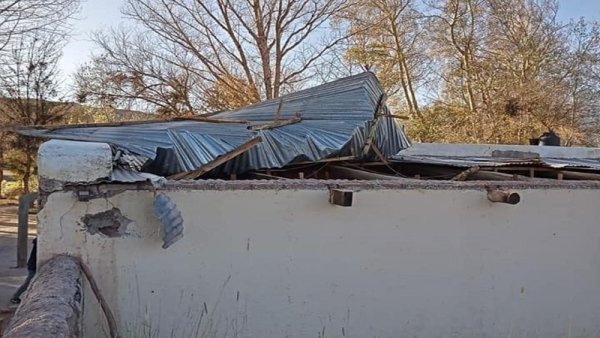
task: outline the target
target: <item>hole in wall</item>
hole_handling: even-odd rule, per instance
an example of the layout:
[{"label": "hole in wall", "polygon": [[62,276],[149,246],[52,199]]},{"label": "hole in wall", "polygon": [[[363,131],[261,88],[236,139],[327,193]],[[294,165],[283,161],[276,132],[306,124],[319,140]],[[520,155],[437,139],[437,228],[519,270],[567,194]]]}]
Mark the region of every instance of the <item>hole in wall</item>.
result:
[{"label": "hole in wall", "polygon": [[94,214],[87,214],[81,219],[87,231],[92,235],[99,233],[109,237],[119,237],[125,235],[127,227],[132,221],[121,214],[121,211],[117,208],[111,208],[113,209]]}]

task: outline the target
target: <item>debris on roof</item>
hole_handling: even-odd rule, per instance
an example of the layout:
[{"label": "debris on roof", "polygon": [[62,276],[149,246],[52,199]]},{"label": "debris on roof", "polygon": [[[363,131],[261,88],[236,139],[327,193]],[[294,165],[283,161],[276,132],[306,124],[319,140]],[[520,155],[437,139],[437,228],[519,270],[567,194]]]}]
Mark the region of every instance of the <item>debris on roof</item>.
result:
[{"label": "debris on roof", "polygon": [[557,179],[593,180],[600,179],[600,149],[595,148],[504,145],[438,144],[417,144],[392,156],[391,161],[397,165],[402,165],[410,171],[429,172],[431,176],[440,175],[440,178],[465,179],[512,180]]},{"label": "debris on roof", "polygon": [[369,71],[239,109],[205,116],[194,116],[178,119],[58,126],[37,126],[16,130],[21,134],[34,137],[108,143],[113,148],[115,173],[111,179],[120,182],[159,182],[162,177],[172,180],[213,178],[234,180],[239,179],[330,179],[397,180],[417,179],[462,181],[469,180],[513,180],[536,181],[552,179],[600,180],[600,149],[534,146],[433,144],[410,145],[397,116],[391,114],[385,102],[386,96],[376,77]]}]

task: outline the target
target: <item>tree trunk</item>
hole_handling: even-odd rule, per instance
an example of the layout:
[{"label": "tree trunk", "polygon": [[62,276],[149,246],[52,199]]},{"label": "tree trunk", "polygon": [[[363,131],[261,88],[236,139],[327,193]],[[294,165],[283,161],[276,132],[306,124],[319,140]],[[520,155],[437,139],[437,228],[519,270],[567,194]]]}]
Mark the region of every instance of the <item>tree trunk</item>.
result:
[{"label": "tree trunk", "polygon": [[397,61],[400,67],[401,75],[401,82],[409,110],[412,115],[422,120],[423,118],[418,106],[412,83],[412,78],[407,64],[404,56],[404,52],[400,40],[399,35],[399,31],[393,16],[390,16],[389,19],[393,37],[396,49],[396,53]]},{"label": "tree trunk", "polygon": [[416,115],[421,119],[422,119],[422,117],[416,96],[413,86],[412,76],[411,76],[406,60],[403,55],[402,60],[402,67],[404,70],[406,78],[406,82],[408,87],[408,92],[410,96],[412,102],[413,110],[414,110]]},{"label": "tree trunk", "polygon": [[466,89],[467,104],[471,113],[476,113],[476,108],[473,88],[472,75],[471,64],[469,55],[465,53],[463,56],[463,74],[466,86],[465,91]]}]

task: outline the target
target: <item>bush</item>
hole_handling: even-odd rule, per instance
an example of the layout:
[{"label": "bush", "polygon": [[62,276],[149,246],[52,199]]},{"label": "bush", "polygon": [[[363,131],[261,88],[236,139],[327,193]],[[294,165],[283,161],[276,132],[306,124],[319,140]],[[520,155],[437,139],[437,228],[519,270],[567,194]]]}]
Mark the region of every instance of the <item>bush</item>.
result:
[{"label": "bush", "polygon": [[[21,178],[16,178],[12,181],[2,181],[2,197],[6,199],[18,199],[23,193],[23,186]],[[30,191],[37,191],[38,185],[37,177],[33,177],[30,181]]]},{"label": "bush", "polygon": [[17,199],[22,195],[23,191],[22,182],[20,181],[3,181],[2,184],[2,196],[7,199]]}]

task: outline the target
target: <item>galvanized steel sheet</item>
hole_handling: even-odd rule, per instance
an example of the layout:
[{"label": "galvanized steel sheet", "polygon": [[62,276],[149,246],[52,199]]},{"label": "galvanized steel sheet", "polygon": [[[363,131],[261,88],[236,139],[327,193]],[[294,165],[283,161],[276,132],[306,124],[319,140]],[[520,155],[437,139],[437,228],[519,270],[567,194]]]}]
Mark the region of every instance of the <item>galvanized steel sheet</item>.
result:
[{"label": "galvanized steel sheet", "polygon": [[374,142],[385,156],[392,156],[410,145],[397,119],[387,116],[376,116],[377,110],[387,113],[387,106],[377,106],[384,92],[373,73],[366,72],[236,110],[216,114],[213,118],[244,120],[254,123],[267,123],[273,121],[279,107],[281,120],[300,115],[302,122],[274,128],[255,131],[249,129],[246,123],[213,123],[193,121],[158,122],[154,123],[106,127],[67,128],[52,130],[33,129],[19,131],[25,135],[46,138],[109,143],[115,147],[151,159],[157,159],[157,152],[160,147],[169,151],[155,167],[159,167],[166,174],[194,170],[233,150],[254,137],[261,136],[262,142],[245,153],[226,163],[219,170],[226,173],[241,173],[254,169],[279,168],[297,161],[318,161],[329,157],[344,156],[360,156],[371,127],[376,129]]}]

